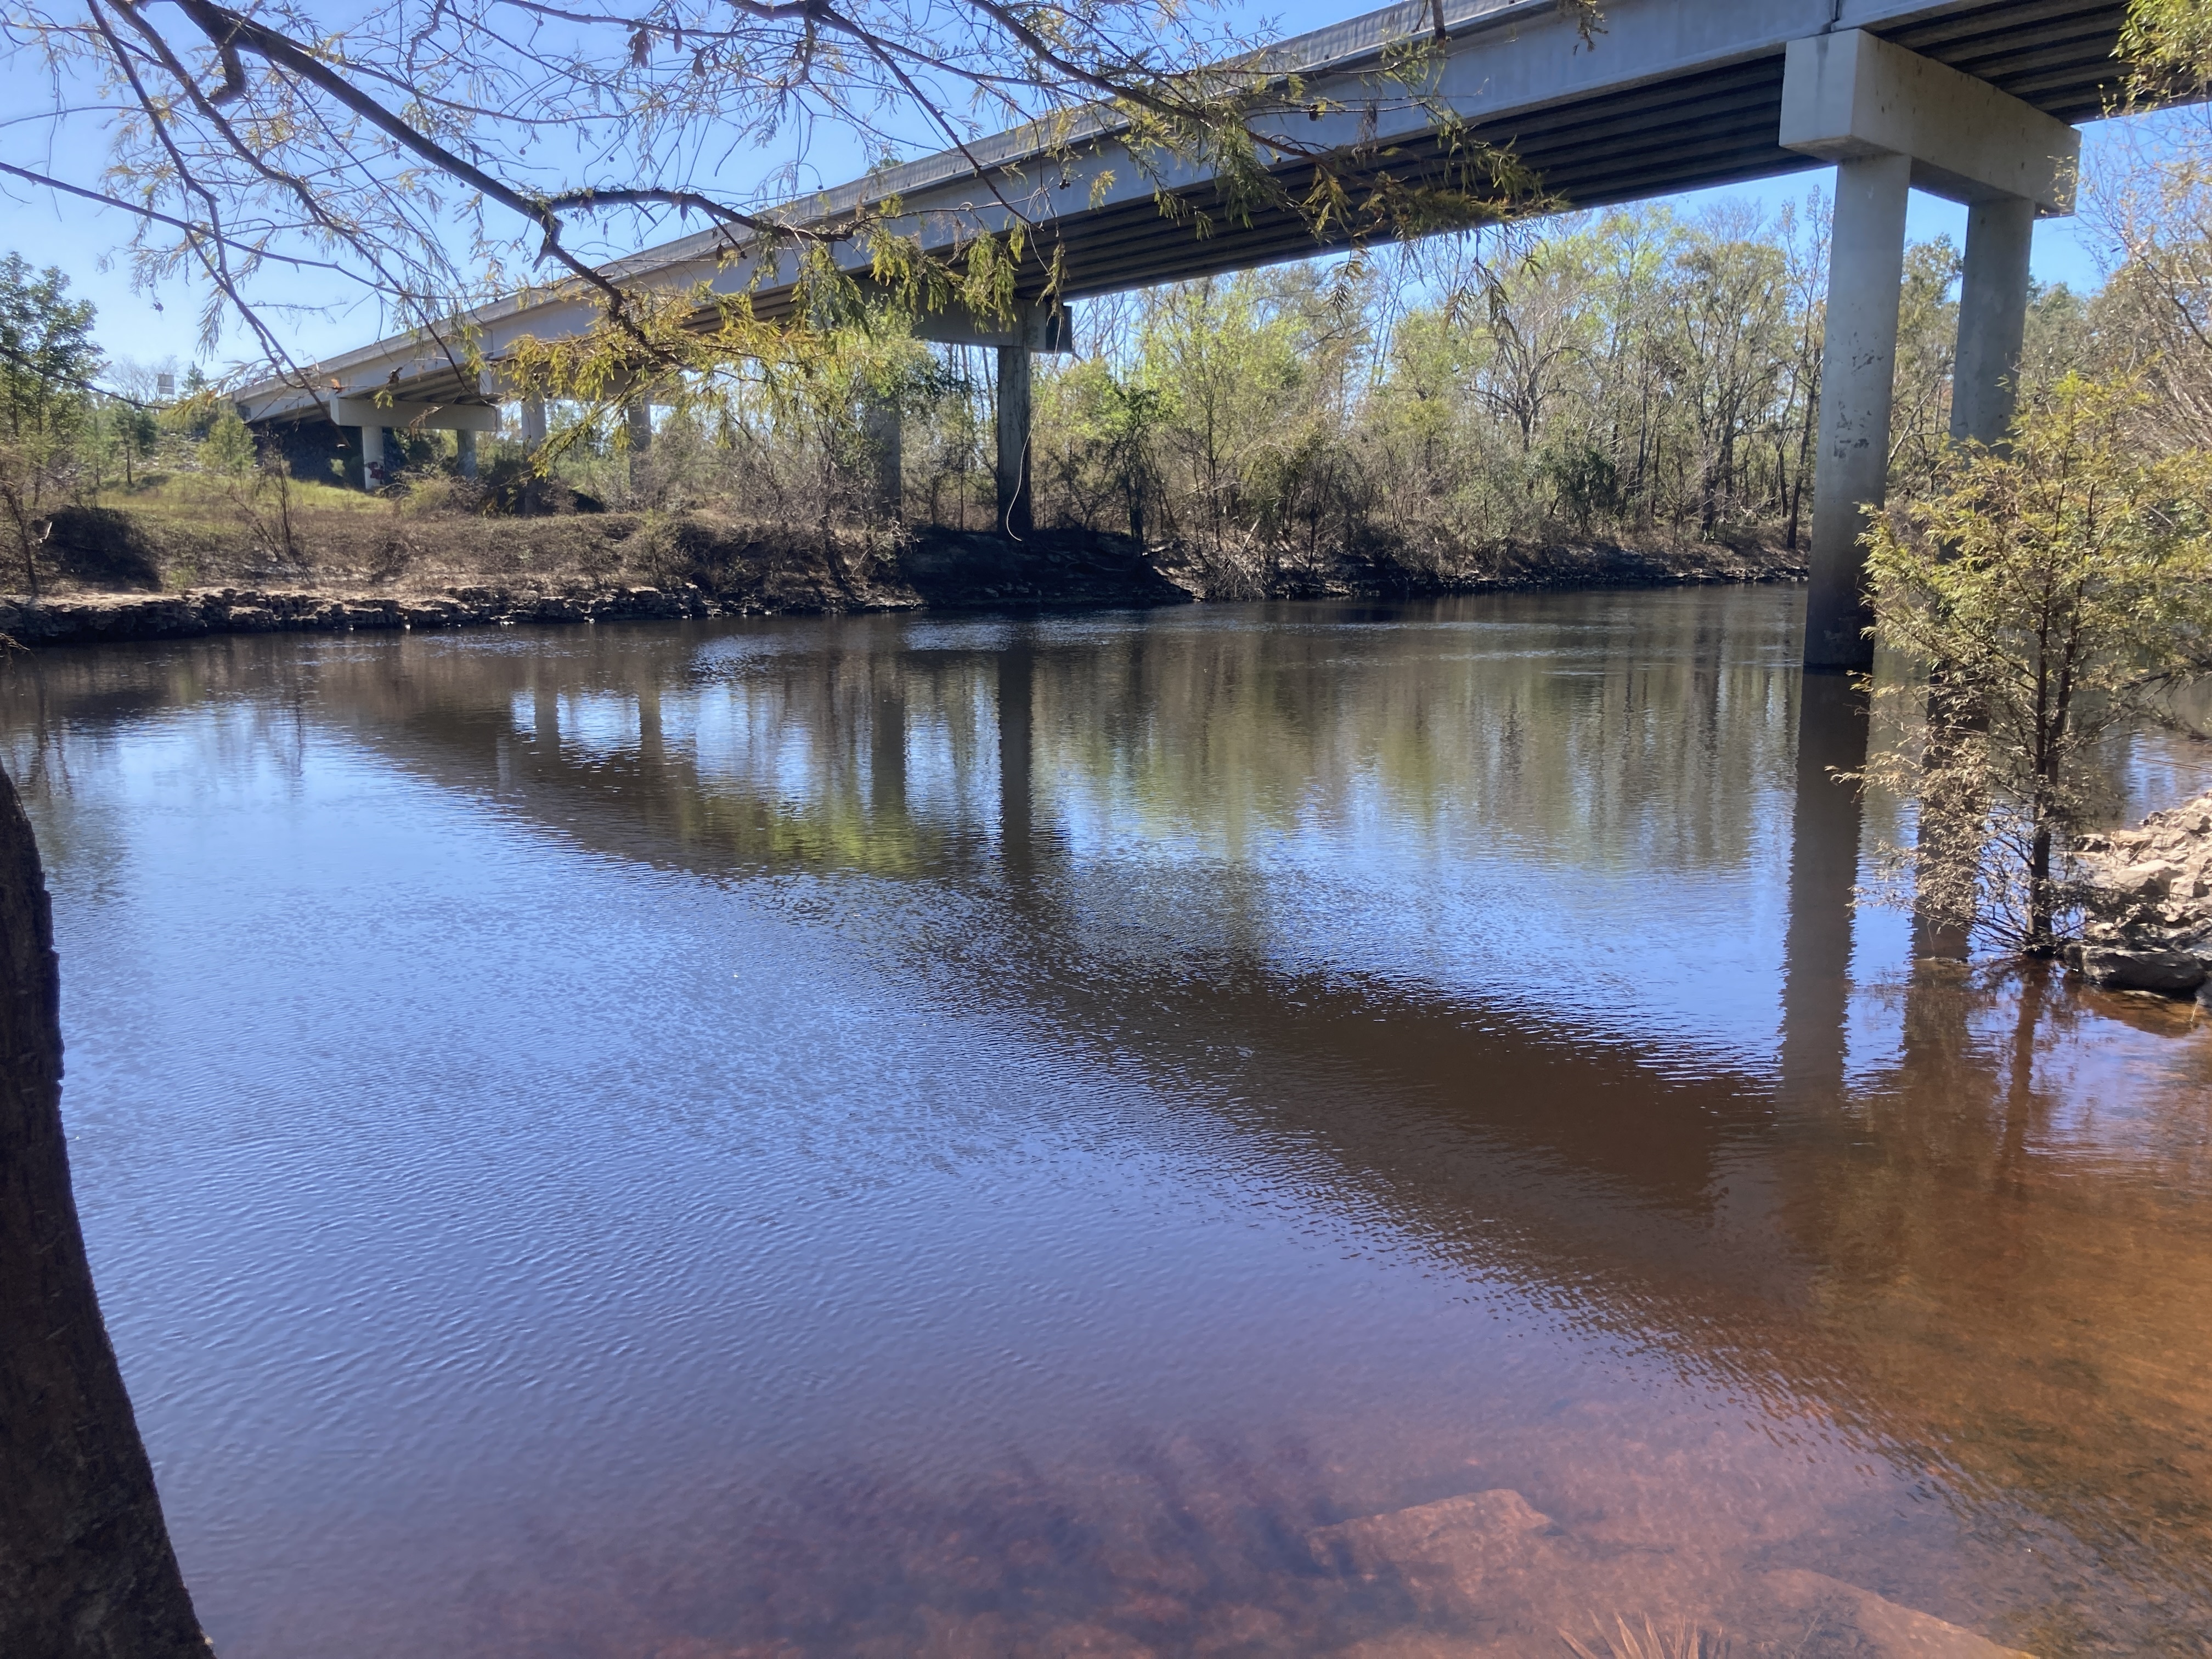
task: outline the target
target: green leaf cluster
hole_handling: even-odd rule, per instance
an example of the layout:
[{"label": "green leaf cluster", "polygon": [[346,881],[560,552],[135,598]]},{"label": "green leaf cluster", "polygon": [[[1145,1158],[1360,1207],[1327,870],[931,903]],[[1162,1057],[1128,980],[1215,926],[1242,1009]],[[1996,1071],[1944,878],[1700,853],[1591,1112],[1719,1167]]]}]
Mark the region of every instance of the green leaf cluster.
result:
[{"label": "green leaf cluster", "polygon": [[0,417],[9,441],[64,442],[83,422],[102,357],[90,334],[95,309],[90,302],[68,297],[69,278],[56,267],[37,271],[16,252],[0,258]]},{"label": "green leaf cluster", "polygon": [[2131,67],[2131,90],[2139,101],[2151,103],[2203,97],[2212,88],[2212,11],[2198,0],[2131,0],[2120,40],[2120,55]]}]

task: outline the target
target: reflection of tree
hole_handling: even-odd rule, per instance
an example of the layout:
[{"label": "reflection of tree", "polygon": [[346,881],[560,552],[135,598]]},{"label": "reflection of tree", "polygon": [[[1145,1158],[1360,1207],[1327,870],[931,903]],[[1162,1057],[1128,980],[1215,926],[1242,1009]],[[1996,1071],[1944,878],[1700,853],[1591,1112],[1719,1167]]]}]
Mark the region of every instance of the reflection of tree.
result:
[{"label": "reflection of tree", "polygon": [[[1743,860],[1753,847],[1760,787],[1784,767],[1775,709],[1789,697],[1790,672],[1741,644],[1721,606],[1656,604],[1640,597],[1620,627],[1593,631],[1586,605],[1529,606],[1504,646],[1478,601],[1440,605],[1426,625],[1389,628],[1375,645],[1322,628],[1279,630],[1200,627],[1060,637],[1049,625],[1008,651],[1002,629],[978,645],[910,645],[900,623],[855,619],[807,632],[808,647],[696,655],[703,634],[566,637],[544,649],[489,651],[436,636],[302,654],[291,643],[229,639],[164,653],[50,655],[12,682],[19,728],[54,729],[27,701],[46,697],[118,713],[236,698],[258,722],[312,717],[349,726],[389,754],[457,781],[505,751],[516,789],[586,784],[601,825],[620,820],[744,868],[782,862],[895,874],[978,857],[1002,830],[1001,769],[1026,746],[1038,792],[1031,811],[1108,813],[1126,828],[1233,854],[1271,833],[1350,824],[1377,790],[1389,795],[1403,834],[1528,841],[1601,869],[1684,868]],[[562,714],[619,706],[619,739],[602,741]],[[1000,721],[1026,678],[1030,736]]]},{"label": "reflection of tree", "polygon": [[1736,861],[1749,853],[1759,786],[1784,768],[1775,714],[1795,675],[1756,651],[1750,616],[1638,597],[1594,622],[1589,596],[1520,608],[1507,625],[1481,600],[1447,602],[1413,616],[1350,613],[1331,620],[1382,623],[1380,633],[1322,625],[1270,630],[1203,626],[1152,632],[1139,648],[1060,653],[1041,663],[1039,726],[1053,734],[1051,792],[1137,830],[1237,855],[1261,836],[1306,825],[1340,829],[1378,794],[1389,798],[1399,834],[1443,840],[1454,830],[1536,843],[1596,868],[1669,869]]}]

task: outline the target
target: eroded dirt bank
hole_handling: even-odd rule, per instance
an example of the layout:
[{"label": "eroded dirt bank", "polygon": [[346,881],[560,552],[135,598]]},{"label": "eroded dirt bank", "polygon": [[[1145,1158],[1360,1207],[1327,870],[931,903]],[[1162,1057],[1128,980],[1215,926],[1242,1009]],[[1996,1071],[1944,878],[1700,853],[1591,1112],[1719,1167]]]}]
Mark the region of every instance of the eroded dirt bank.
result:
[{"label": "eroded dirt bank", "polygon": [[1802,560],[1782,550],[1702,544],[1635,547],[1602,542],[1414,556],[1364,551],[1299,558],[1210,556],[1178,546],[1145,548],[1128,538],[1079,531],[1040,531],[1018,542],[994,535],[933,528],[876,542],[768,532],[699,520],[627,522],[611,515],[587,526],[592,546],[538,549],[519,525],[503,557],[467,561],[490,569],[456,569],[453,558],[410,560],[390,570],[276,563],[249,581],[119,591],[66,579],[34,602],[21,593],[0,599],[0,630],[24,647],[277,631],[344,631],[938,608],[1152,605],[1198,600],[1419,595],[1497,589],[1798,580]]}]

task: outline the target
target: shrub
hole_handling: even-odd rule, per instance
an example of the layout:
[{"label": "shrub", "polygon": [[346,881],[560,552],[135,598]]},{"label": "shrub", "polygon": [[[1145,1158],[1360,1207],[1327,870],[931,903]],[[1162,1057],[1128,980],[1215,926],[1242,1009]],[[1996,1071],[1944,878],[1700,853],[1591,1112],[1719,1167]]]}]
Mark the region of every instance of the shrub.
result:
[{"label": "shrub", "polygon": [[[2172,690],[2212,667],[2212,456],[2195,452],[2141,459],[2125,437],[2145,399],[2135,382],[2100,385],[2071,374],[2028,405],[2003,452],[1967,446],[1946,462],[1932,490],[1877,522],[1868,538],[1881,643],[1914,659],[1929,676],[1923,753],[1895,751],[1869,765],[1868,775],[1918,799],[1923,825],[1918,849],[1889,849],[1892,872],[1913,877],[1923,915],[2033,955],[2054,951],[2068,902],[2063,867],[2070,837],[2112,808],[2093,753],[2111,733],[2165,718]],[[1920,699],[1918,682],[1880,688],[1877,697]]]}]

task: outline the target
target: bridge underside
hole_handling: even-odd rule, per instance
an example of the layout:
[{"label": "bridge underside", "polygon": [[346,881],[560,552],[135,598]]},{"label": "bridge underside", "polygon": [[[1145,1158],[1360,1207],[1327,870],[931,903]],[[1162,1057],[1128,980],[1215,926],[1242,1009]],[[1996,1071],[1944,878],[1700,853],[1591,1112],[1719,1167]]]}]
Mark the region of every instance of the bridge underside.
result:
[{"label": "bridge underside", "polygon": [[[1779,49],[1765,56],[1554,106],[1472,129],[1476,140],[1509,147],[1567,209],[1604,207],[1808,170],[1825,164],[1779,146],[1784,56]],[[2120,89],[2115,56],[2125,0],[1996,0],[1931,22],[1871,33],[1988,83],[2070,125],[2106,115]],[[1061,228],[1066,298],[1076,299],[1327,252],[1297,215],[1284,210],[1255,216],[1249,225],[1222,224],[1195,246],[1188,228],[1164,224],[1156,205],[1144,201],[1105,210]],[[1437,177],[1437,166],[1416,172],[1417,146],[1388,165],[1401,177]],[[2033,52],[2019,49],[2022,27],[2033,25],[2039,42]]]},{"label": "bridge underside", "polygon": [[[1953,435],[2001,444],[2010,428],[2036,216],[2071,211],[2081,122],[2116,106],[2125,0],[1609,0],[1605,35],[1588,44],[1549,0],[1437,0],[1449,38],[1425,92],[1466,122],[1465,137],[1511,154],[1547,204],[1594,209],[1834,164],[1834,209],[1815,475],[1807,665],[1863,668],[1871,651],[1860,536],[1885,487],[1908,191],[1926,188],[1969,205]],[[803,209],[811,223],[834,225],[861,206],[890,199],[927,246],[950,255],[972,237],[1024,224],[1037,251],[1012,321],[930,317],[919,331],[998,348],[997,487],[1002,529],[1018,537],[1029,529],[1030,354],[1066,348],[1060,313],[1036,304],[1053,267],[1066,301],[1310,256],[1336,246],[1288,205],[1207,224],[1164,212],[1140,158],[1105,129],[1077,144],[1048,150],[1018,131],[823,194]],[[1378,82],[1377,67],[1431,13],[1418,3],[1352,19],[1271,50],[1269,66],[1299,74],[1312,109],[1275,117],[1279,143],[1360,160],[1352,193],[1388,173],[1400,186],[1447,184],[1468,152],[1443,153],[1427,102]],[[336,358],[303,382],[249,390],[246,415],[265,424],[358,423],[364,482],[380,484],[385,429],[406,425],[455,428],[462,471],[474,476],[475,429],[497,427],[496,398],[520,395],[525,440],[544,439],[545,404],[532,390],[453,361],[447,343],[414,334]],[[792,303],[793,261],[779,246],[731,250],[714,234],[683,239],[605,267],[611,276],[673,292],[745,293],[768,319]],[[484,307],[468,319],[485,362],[500,363],[529,337],[561,337],[592,326],[597,310],[577,295],[555,292]],[[889,404],[867,412],[880,513],[900,512],[899,411]],[[1219,212],[1207,179],[1170,174],[1192,214]],[[650,444],[652,421],[641,389],[629,408],[633,447]]]},{"label": "bridge underside", "polygon": [[[1547,192],[1569,209],[1602,207],[1815,168],[1824,164],[1778,143],[1783,95],[1784,45],[1777,41],[1753,52],[1685,72],[1612,79],[1593,92],[1524,106],[1470,128],[1474,139],[1512,149]],[[1986,82],[2069,125],[2107,113],[2120,88],[2116,53],[2125,0],[1987,0],[1869,31],[1892,43]],[[1280,208],[1254,214],[1247,222],[1217,220],[1206,237],[1165,216],[1148,192],[1091,209],[1076,185],[1068,208],[1060,192],[1041,190],[1023,204],[1063,255],[1062,298],[1073,300],[1325,253],[1345,242],[1318,238],[1296,211]],[[432,352],[408,351],[404,362],[373,347],[327,364],[356,396],[385,383],[388,365],[401,368],[395,388],[408,402],[473,403],[485,396],[472,380]],[[279,422],[327,420],[319,397],[270,386],[270,399],[248,392],[248,419]],[[1403,181],[1437,182],[1444,171],[1431,139],[1398,140],[1398,153],[1377,165]],[[693,280],[712,271],[706,238],[672,245],[665,267]],[[785,294],[771,288],[757,295],[757,312],[772,319],[786,307]],[[1028,278],[1021,297],[1035,300],[1045,283],[1041,264]],[[1212,207],[1212,190],[1202,185],[1186,193],[1198,210]],[[1620,43],[1601,35],[1595,51],[1603,54]],[[346,376],[356,358],[365,374]]]}]

